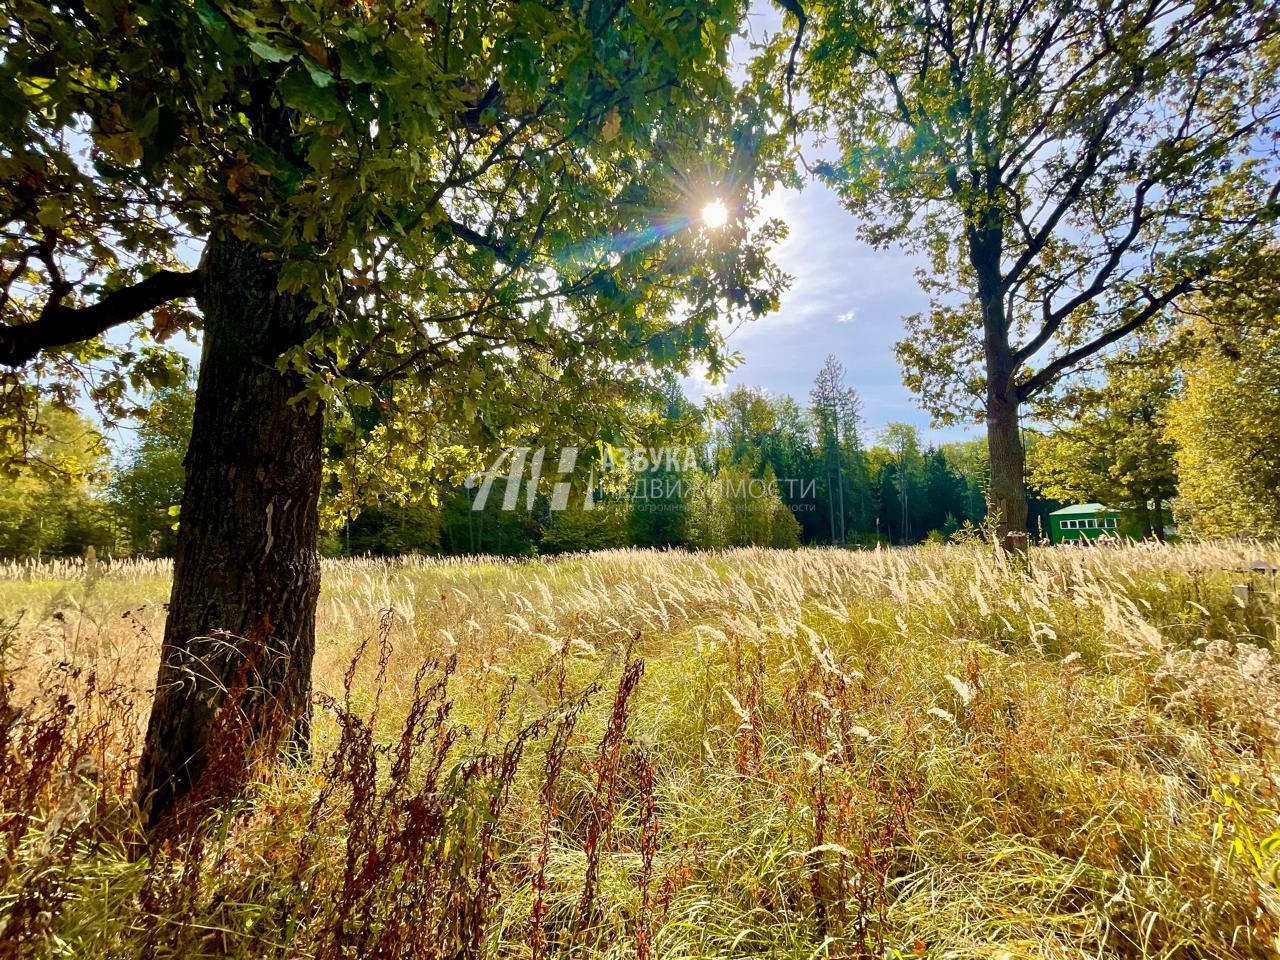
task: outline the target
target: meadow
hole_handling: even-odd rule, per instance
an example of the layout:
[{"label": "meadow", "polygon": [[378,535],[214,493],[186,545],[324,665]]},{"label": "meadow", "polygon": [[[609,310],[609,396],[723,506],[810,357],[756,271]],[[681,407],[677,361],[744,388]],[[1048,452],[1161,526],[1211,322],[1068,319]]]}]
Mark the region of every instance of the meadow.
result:
[{"label": "meadow", "polygon": [[1029,572],[1008,568],[983,548],[953,545],[874,551],[607,552],[542,561],[327,561],[319,614],[312,758],[304,764],[226,757],[256,764],[252,789],[232,808],[212,811],[194,834],[144,840],[129,802],[162,628],[169,568],[158,562],[0,567],[0,955],[61,957],[459,957],[580,958],[808,957],[1270,958],[1280,952],[1279,815],[1280,666],[1274,582],[1239,570],[1280,560],[1275,545],[1204,545],[1034,549]]}]

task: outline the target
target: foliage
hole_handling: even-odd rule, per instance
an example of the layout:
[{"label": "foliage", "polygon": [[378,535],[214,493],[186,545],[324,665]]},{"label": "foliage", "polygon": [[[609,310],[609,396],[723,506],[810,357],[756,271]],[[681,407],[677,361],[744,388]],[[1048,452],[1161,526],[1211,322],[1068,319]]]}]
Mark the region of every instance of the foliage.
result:
[{"label": "foliage", "polygon": [[1200,303],[1186,333],[1190,348],[1184,364],[1185,389],[1171,406],[1168,435],[1176,443],[1180,486],[1180,511],[1193,532],[1206,536],[1241,535],[1275,535],[1280,533],[1280,326],[1280,287],[1272,265],[1263,259],[1264,270],[1227,275]]},{"label": "foliage", "polygon": [[595,503],[592,510],[584,510],[580,503],[571,502],[568,509],[552,514],[540,545],[549,553],[601,550],[624,546],[628,543],[629,522],[633,514],[626,503],[615,500],[603,500]]},{"label": "foliage", "polygon": [[925,454],[925,471],[923,495],[924,509],[919,525],[923,530],[948,535],[953,533],[970,512],[968,486],[963,477],[955,471],[943,450],[935,448]]},{"label": "foliage", "polygon": [[185,479],[184,459],[189,441],[195,404],[195,390],[189,381],[177,386],[163,389],[151,395],[138,421],[136,440],[113,476],[109,489],[109,498],[127,535],[131,552],[138,554],[171,556],[173,551],[175,522]]},{"label": "foliage", "polygon": [[[445,2],[272,4],[255,0],[53,8],[14,0],[5,4],[0,186],[13,226],[0,243],[6,281],[0,306],[0,363],[29,366],[5,377],[11,422],[42,395],[64,396],[92,370],[90,397],[111,417],[129,412],[129,387],[174,384],[182,363],[164,344],[178,331],[198,328],[200,317],[180,305],[203,284],[236,282],[181,268],[193,245],[235,235],[280,262],[280,287],[315,302],[313,335],[280,360],[308,378],[301,401],[329,409],[335,509],[345,514],[395,488],[419,499],[437,478],[456,480],[475,467],[447,454],[460,437],[475,447],[515,441],[533,425],[580,439],[620,430],[630,403],[649,394],[658,370],[701,358],[721,371],[717,317],[759,315],[775,306],[781,279],[762,256],[782,225],[751,227],[757,185],[785,172],[785,145],[766,136],[768,100],[736,95],[728,75],[727,46],[742,11],[737,0],[693,5],[589,4],[578,7]],[[698,228],[694,215],[710,197],[722,197],[733,216],[718,232]],[[111,326],[136,320],[128,335],[102,336]]]},{"label": "foliage", "polygon": [[821,462],[819,503],[825,499],[832,543],[848,543],[849,537],[848,525],[851,521],[855,531],[865,531],[868,522],[867,491],[869,480],[861,442],[862,401],[855,389],[845,385],[845,369],[834,355],[829,355],[814,381],[810,394],[810,414],[815,435],[815,455]]},{"label": "foliage", "polygon": [[[664,547],[682,546],[688,543],[689,485],[682,469],[687,463],[677,464],[660,455],[658,463],[632,481],[631,493],[633,498],[627,543],[641,546]],[[686,397],[678,381],[673,376],[667,384],[663,400],[659,407],[660,417],[646,433],[646,446],[671,448],[674,459],[679,459],[679,452],[703,447],[707,439],[707,427],[703,411]]]},{"label": "foliage", "polygon": [[[767,137],[771,98],[739,96],[729,75],[728,44],[743,14],[743,0],[702,3],[518,4],[417,0],[97,2],[57,9],[29,0],[1,4],[0,115],[0,361],[1,422],[22,421],[42,393],[64,401],[82,381],[107,417],[123,411],[129,387],[174,385],[183,363],[164,341],[204,323],[201,370],[163,661],[139,781],[148,822],[165,816],[173,795],[201,789],[210,721],[257,646],[284,654],[254,689],[262,702],[302,719],[309,711],[321,487],[328,466],[329,503],[343,516],[387,493],[417,503],[475,467],[454,457],[460,436],[473,451],[517,443],[534,431],[546,442],[614,441],[637,402],[660,386],[659,372],[702,360],[714,374],[723,371],[722,320],[744,321],[774,309],[783,280],[764,253],[785,227],[755,222],[757,191],[785,166],[786,143]],[[225,632],[237,638],[200,661],[190,692],[182,665],[192,643]],[[713,199],[726,211],[718,230],[696,216]],[[246,708],[246,734],[266,728],[271,714]],[[204,244],[195,270],[180,262]],[[193,297],[205,316],[180,308]]]},{"label": "foliage", "polygon": [[[793,399],[739,386],[701,409],[684,397],[675,381],[667,382],[658,409],[634,408],[631,427],[644,449],[671,451],[640,473],[615,474],[609,490],[599,489],[594,511],[581,509],[597,451],[581,450],[568,511],[550,510],[552,479],[546,469],[531,506],[522,486],[512,511],[504,509],[506,460],[483,509],[475,510],[478,482],[378,487],[376,500],[343,519],[354,503],[340,489],[330,488],[322,509],[332,524],[322,546],[326,555],[397,555],[406,553],[522,556],[634,545],[664,547],[787,546],[830,542],[833,528],[847,545],[918,541],[935,532],[944,536],[983,516],[982,445],[976,441],[925,449],[914,429],[898,423],[888,431],[895,448],[862,445],[855,392],[842,386],[851,414],[840,421],[841,441],[824,436],[822,408],[804,409]],[[183,456],[190,432],[193,395],[188,385],[153,394],[102,501],[87,487],[93,511],[117,518],[127,540],[99,539],[115,554],[170,555],[183,478]],[[79,502],[67,486],[64,501],[48,500],[46,524],[73,522]],[[459,443],[436,451],[437,461],[452,456],[457,467],[475,461],[482,451]],[[899,458],[905,457],[908,487],[904,503],[899,482]],[[12,546],[12,555],[30,555],[32,542]]]},{"label": "foliage", "polygon": [[[987,3],[974,0],[924,8],[894,0],[855,4],[805,3],[808,21],[804,79],[813,103],[805,121],[835,127],[842,157],[819,171],[861,222],[862,235],[877,245],[902,243],[930,259],[921,281],[937,296],[927,314],[908,318],[908,335],[898,346],[908,381],[934,416],[946,420],[983,410],[987,379],[1010,376],[1020,399],[1031,399],[1096,352],[1160,315],[1165,306],[1203,280],[1228,250],[1257,242],[1256,227],[1273,217],[1274,152],[1280,120],[1275,44],[1267,39],[1275,14],[1266,4],[1225,0],[1205,3],[1165,0],[1135,8],[1104,3]],[[777,62],[788,39],[780,36],[762,70]]]},{"label": "foliage", "polygon": [[[1068,502],[1099,502],[1116,507],[1127,507],[1143,536],[1163,536],[1163,504],[1178,493],[1174,445],[1166,435],[1169,407],[1180,387],[1176,372],[1158,345],[1150,343],[1107,357],[1103,381],[1072,386],[1043,407],[1045,420],[1053,426],[1028,449],[1032,484],[1045,496]],[[1156,509],[1158,515],[1152,516],[1148,503]]]},{"label": "foliage", "polygon": [[367,507],[343,527],[340,535],[332,534],[329,544],[329,553],[352,556],[368,555],[381,556],[394,556],[412,552],[439,553],[441,546],[441,527],[446,513],[433,504],[424,501],[416,504],[400,504],[392,502],[376,506]]},{"label": "foliage", "polygon": [[1101,0],[970,0],[922,6],[907,0],[819,1],[792,5],[802,37],[776,37],[754,72],[758,88],[802,77],[810,105],[795,120],[800,127],[836,139],[839,155],[816,170],[859,219],[861,235],[875,246],[899,244],[928,263],[918,274],[931,302],[928,310],[905,318],[906,335],[896,346],[905,380],[937,422],[986,421],[991,467],[987,495],[1005,551],[1021,556],[1030,527],[1019,411],[1101,352],[1156,321],[1227,263],[1254,250],[1273,232],[1280,196],[1280,51],[1274,42],[1275,10],[1262,0],[1161,0],[1136,6]]},{"label": "foliage", "polygon": [[913,513],[912,504],[919,501],[925,481],[925,460],[920,446],[918,433],[914,427],[903,423],[889,423],[881,433],[881,444],[877,451],[881,478],[880,499],[881,517],[883,528],[892,541],[909,542],[914,534],[912,527]]},{"label": "foliage", "polygon": [[715,473],[685,478],[691,486],[688,519],[688,545],[703,549],[720,549],[739,546],[793,547],[799,544],[799,523],[781,499],[777,479],[769,466],[758,476],[747,463],[728,463],[720,466]]},{"label": "foliage", "polygon": [[51,406],[40,412],[41,429],[27,446],[19,460],[10,460],[6,473],[0,473],[0,556],[8,558],[82,555],[88,546],[104,551],[114,547],[116,534],[109,509],[95,494],[106,473],[106,448],[102,436],[90,422],[72,410]]}]

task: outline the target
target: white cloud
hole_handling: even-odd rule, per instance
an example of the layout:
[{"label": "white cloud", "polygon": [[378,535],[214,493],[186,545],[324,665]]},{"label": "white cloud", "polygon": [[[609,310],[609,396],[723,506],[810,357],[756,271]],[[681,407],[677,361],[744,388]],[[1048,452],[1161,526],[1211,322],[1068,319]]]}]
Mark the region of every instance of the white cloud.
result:
[{"label": "white cloud", "polygon": [[852,308],[842,313],[836,318],[836,322],[840,324],[846,324],[853,323],[856,319],[856,311]]},{"label": "white cloud", "polygon": [[712,396],[718,396],[724,394],[727,390],[727,383],[723,381],[716,383],[711,380],[706,362],[699,361],[692,364],[689,374],[680,378],[685,395],[695,402],[701,402]]}]

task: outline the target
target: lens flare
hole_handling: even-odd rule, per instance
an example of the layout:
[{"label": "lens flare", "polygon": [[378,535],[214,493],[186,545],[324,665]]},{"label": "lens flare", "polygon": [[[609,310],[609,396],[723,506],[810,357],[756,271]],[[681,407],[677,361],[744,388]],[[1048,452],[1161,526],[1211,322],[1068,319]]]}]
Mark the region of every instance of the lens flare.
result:
[{"label": "lens flare", "polygon": [[729,212],[723,201],[718,198],[709,202],[702,208],[701,216],[704,226],[713,229],[723,226],[728,220]]}]

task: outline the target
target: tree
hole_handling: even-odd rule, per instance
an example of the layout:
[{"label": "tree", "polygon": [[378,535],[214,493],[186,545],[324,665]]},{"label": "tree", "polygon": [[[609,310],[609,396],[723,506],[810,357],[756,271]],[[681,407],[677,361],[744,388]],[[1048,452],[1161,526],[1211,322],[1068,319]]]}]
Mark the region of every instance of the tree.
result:
[{"label": "tree", "polygon": [[[306,746],[318,578],[317,539],[325,411],[343,428],[331,445],[348,459],[366,442],[393,456],[371,459],[380,470],[430,468],[421,440],[454,425],[483,447],[538,424],[589,432],[614,424],[653,372],[701,356],[721,370],[716,319],[726,311],[747,315],[773,308],[779,279],[761,252],[778,225],[749,234],[754,177],[779,156],[763,132],[769,109],[733,95],[726,46],[742,12],[739,3],[541,5],[427,1],[271,4],[257,0],[57,6],[5,0],[0,179],[7,228],[0,240],[0,364],[6,365],[8,420],[51,390],[66,396],[89,367],[95,376],[92,398],[110,414],[134,385],[172,382],[177,363],[162,344],[177,330],[200,328],[203,349],[160,673],[140,769],[139,796],[147,822],[156,823],[202,774],[224,692],[252,673],[239,710],[251,740],[282,727],[290,743]],[[694,228],[693,214],[719,195],[734,214],[720,230]],[[203,244],[198,267],[185,267],[181,251]]]},{"label": "tree", "polygon": [[765,468],[764,451],[769,438],[775,433],[777,425],[772,400],[765,392],[757,388],[739,386],[734,388],[721,400],[714,404],[715,434],[718,455],[728,463],[745,466],[759,477]]},{"label": "tree", "polygon": [[[769,478],[768,484],[800,525],[800,535],[811,542],[824,539],[828,523],[816,514],[816,477],[820,473],[812,444],[812,418],[790,396],[775,397],[759,389],[739,386],[723,398],[708,404],[707,416],[713,420],[714,470],[721,471],[731,467],[735,477],[742,467],[755,479]],[[780,538],[785,541],[790,535],[790,523],[782,523],[789,531]],[[751,542],[769,542],[753,535]],[[833,499],[828,491],[823,491],[829,502]],[[832,513],[831,526],[837,523]]]},{"label": "tree", "polygon": [[688,486],[684,471],[673,462],[687,445],[705,441],[706,433],[701,410],[686,397],[677,380],[670,376],[666,382],[656,429],[645,440],[645,447],[671,451],[672,457],[660,455],[656,464],[633,481],[630,523],[630,542],[635,545],[666,547],[683,545],[687,539],[688,505]]},{"label": "tree", "polygon": [[1170,406],[1168,438],[1176,443],[1179,478],[1179,513],[1192,532],[1206,536],[1274,536],[1280,533],[1280,281],[1271,258],[1260,260],[1261,269],[1225,276],[1200,299],[1186,333],[1190,351],[1183,364],[1185,388]]},{"label": "tree", "polygon": [[582,502],[576,498],[571,498],[566,509],[552,513],[542,543],[544,550],[550,553],[572,552],[607,549],[626,546],[628,542],[629,515],[633,505],[621,500],[607,498],[596,501],[590,509],[584,509]]},{"label": "tree", "polygon": [[905,542],[903,521],[901,481],[898,472],[898,466],[887,447],[876,445],[868,453],[874,496],[876,542]]},{"label": "tree", "polygon": [[1042,495],[1068,502],[1097,502],[1130,510],[1143,537],[1163,538],[1165,523],[1164,504],[1178,492],[1174,445],[1166,436],[1169,406],[1179,387],[1176,373],[1153,343],[1107,357],[1104,381],[1076,385],[1046,405],[1042,415],[1055,425],[1028,451],[1032,483]]},{"label": "tree", "polygon": [[472,555],[481,554],[511,556],[526,556],[536,552],[537,522],[526,509],[503,510],[506,482],[499,480],[494,486],[486,501],[477,509],[478,486],[474,486],[451,492],[443,498],[439,533],[442,546],[451,554]]},{"label": "tree", "polygon": [[867,480],[859,433],[862,403],[857,391],[844,385],[845,369],[834,355],[829,355],[814,381],[810,394],[810,414],[814,425],[817,455],[824,468],[822,478],[826,493],[831,542],[843,544],[849,540],[847,523],[851,505],[859,523],[864,519]]},{"label": "tree", "polygon": [[805,542],[819,542],[828,526],[824,517],[819,516],[816,478],[820,472],[812,443],[812,423],[807,411],[791,396],[781,396],[772,399],[774,428],[764,439],[763,458],[778,479],[780,497],[801,525],[800,537]]},{"label": "tree", "polygon": [[962,521],[967,520],[973,524],[979,524],[985,517],[986,492],[989,476],[989,461],[985,441],[976,440],[956,441],[943,444],[940,449],[950,468],[962,479],[964,488]]},{"label": "tree", "polygon": [[[904,423],[889,423],[881,433],[881,443],[888,452],[893,467],[892,474],[894,491],[897,496],[897,517],[895,522],[885,529],[895,529],[903,544],[928,531],[916,529],[916,517],[922,505],[922,492],[925,485],[926,464],[921,450],[919,434],[915,427]],[[890,488],[882,482],[882,498]],[[882,511],[888,509],[890,503],[882,499]]]},{"label": "tree", "polygon": [[[805,3],[808,29],[803,75],[813,104],[805,118],[814,128],[835,129],[843,157],[818,171],[862,222],[862,234],[877,246],[900,242],[929,257],[933,273],[922,280],[933,297],[929,312],[907,318],[908,335],[897,347],[907,380],[939,422],[970,414],[985,419],[990,456],[989,503],[1008,549],[1023,550],[1027,511],[1019,409],[1106,348],[1150,323],[1191,291],[1275,217],[1280,184],[1273,184],[1280,104],[1276,94],[1275,7],[1256,0],[1154,0],[1148,3],[953,0],[923,5],[905,0]],[[792,40],[779,36],[758,76],[780,69]]]},{"label": "tree", "polygon": [[190,383],[184,382],[177,386],[164,388],[154,394],[139,423],[136,444],[110,482],[109,495],[129,538],[131,551],[141,554],[172,555],[175,537],[173,511],[181,501],[185,473],[183,463],[189,441],[195,404],[195,391]]},{"label": "tree", "polygon": [[408,553],[434,554],[439,552],[443,512],[438,505],[426,500],[411,504],[391,503],[366,508],[344,526],[338,539],[342,552],[351,555],[399,556]]},{"label": "tree", "polygon": [[924,503],[920,513],[919,532],[930,533],[935,531],[944,535],[952,535],[966,517],[966,488],[964,479],[953,470],[942,450],[936,447],[925,451],[924,490]]},{"label": "tree", "polygon": [[40,432],[28,443],[22,456],[9,459],[0,473],[0,556],[34,558],[81,555],[90,545],[102,550],[112,546],[116,535],[108,515],[93,493],[106,476],[106,448],[100,433],[86,418],[72,410],[51,405],[40,412]]},{"label": "tree", "polygon": [[700,471],[683,479],[689,486],[687,531],[690,545],[703,550],[743,546],[795,547],[799,543],[800,525],[781,498],[778,480],[767,466],[760,476],[748,464],[726,461],[719,464],[715,475]]}]

